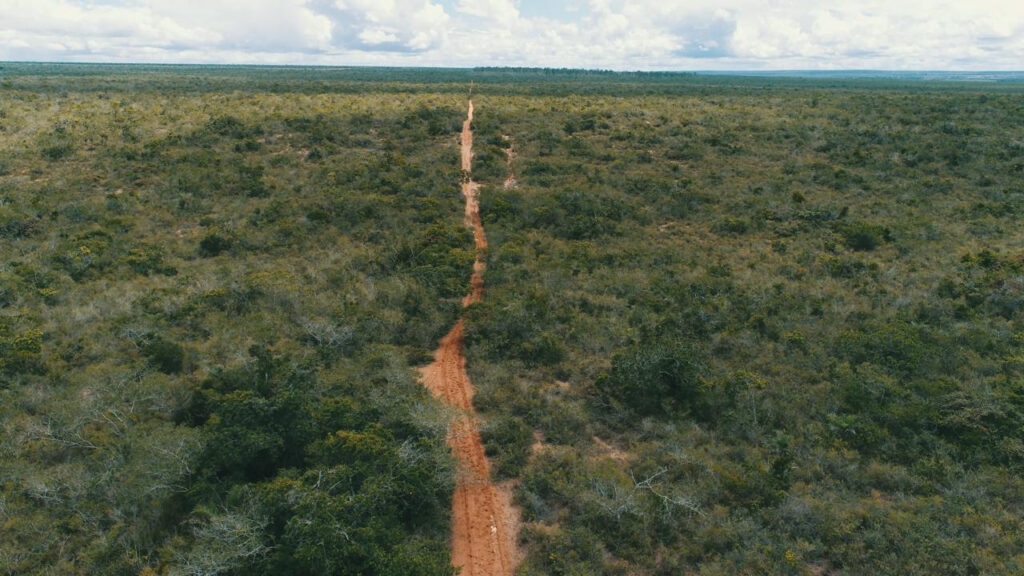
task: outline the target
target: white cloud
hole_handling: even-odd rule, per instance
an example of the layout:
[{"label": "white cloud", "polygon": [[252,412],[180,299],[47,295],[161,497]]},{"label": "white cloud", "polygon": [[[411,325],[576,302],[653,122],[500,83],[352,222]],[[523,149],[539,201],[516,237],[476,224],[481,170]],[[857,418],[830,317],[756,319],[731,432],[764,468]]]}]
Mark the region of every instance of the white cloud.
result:
[{"label": "white cloud", "polygon": [[420,52],[441,47],[447,39],[449,16],[441,4],[425,0],[317,0],[314,4],[319,12],[329,17],[333,25],[333,45],[343,48],[356,48],[373,51]]},{"label": "white cloud", "polygon": [[[1000,12],[1000,0],[981,0],[972,3],[940,1],[892,2],[871,1],[845,4],[825,9],[810,1],[797,5],[787,4],[788,10],[771,10],[756,16],[748,12],[739,16],[733,45],[736,57],[771,60],[781,58],[796,62],[816,61],[825,67],[908,68],[948,68],[976,50],[994,32],[1007,49],[991,61],[977,60],[975,66],[989,65],[1020,68],[1023,54],[1013,46],[1013,38],[1019,40],[1024,31],[1024,12],[1014,4],[1007,4]],[[998,22],[993,22],[992,13],[1002,12]]]},{"label": "white cloud", "polygon": [[[19,40],[22,47],[13,49],[22,55],[37,50],[40,57],[68,55],[93,55],[117,59],[129,59],[138,50],[169,54],[192,50],[248,50],[255,53],[278,52],[314,52],[327,47],[330,39],[330,20],[309,10],[306,0],[222,0],[199,3],[164,0],[116,5],[95,5],[69,0],[0,0],[5,5],[0,21],[0,31]],[[0,57],[12,58],[0,47]]]},{"label": "white cloud", "polygon": [[827,68],[929,68],[1020,69],[1024,60],[1024,3],[1013,0],[849,0],[824,4],[817,0],[572,0],[556,20],[536,16],[536,7],[526,11],[520,0],[0,0],[0,59],[92,60],[430,65],[534,65],[632,69]]},{"label": "white cloud", "polygon": [[517,1],[511,0],[459,0],[455,8],[459,13],[492,21],[500,24],[509,25],[519,20],[520,15]]},{"label": "white cloud", "polygon": [[331,37],[331,22],[326,16],[316,13],[310,6],[308,0],[220,0],[204,2],[173,0],[152,0],[145,3],[144,11],[159,16],[164,22],[191,30],[203,31],[218,39],[213,43],[214,47],[229,49],[246,49],[258,51],[318,51],[328,47]]}]

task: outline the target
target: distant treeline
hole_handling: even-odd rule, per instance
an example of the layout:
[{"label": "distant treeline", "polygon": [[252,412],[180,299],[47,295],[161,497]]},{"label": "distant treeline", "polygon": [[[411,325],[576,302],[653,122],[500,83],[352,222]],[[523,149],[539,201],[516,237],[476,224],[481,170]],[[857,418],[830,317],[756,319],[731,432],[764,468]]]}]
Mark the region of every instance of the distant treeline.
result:
[{"label": "distant treeline", "polygon": [[754,93],[788,93],[794,90],[872,90],[992,92],[1022,92],[1024,83],[985,81],[961,82],[941,78],[890,76],[869,77],[813,76],[736,73],[652,72],[512,67],[445,68],[310,66],[43,63],[5,63],[0,73],[0,90],[20,89],[59,93],[72,89],[77,92],[146,91],[175,94],[202,94],[228,90],[279,93],[342,93],[359,94],[371,92],[408,93],[461,93],[471,81],[479,94],[556,96],[573,94],[630,96],[643,95],[748,95]]},{"label": "distant treeline", "polygon": [[551,68],[521,67],[475,67],[472,71],[483,73],[495,73],[524,75],[565,76],[578,76],[587,77],[596,76],[625,78],[670,77],[691,77],[696,76],[697,72],[669,71],[619,71],[604,69]]}]

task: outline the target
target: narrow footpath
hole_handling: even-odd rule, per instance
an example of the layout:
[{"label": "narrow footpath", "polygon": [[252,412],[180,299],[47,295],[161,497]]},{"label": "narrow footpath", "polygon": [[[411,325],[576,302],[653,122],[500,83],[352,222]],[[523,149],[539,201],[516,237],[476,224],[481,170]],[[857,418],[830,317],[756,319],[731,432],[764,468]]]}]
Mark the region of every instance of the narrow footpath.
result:
[{"label": "narrow footpath", "polygon": [[[464,322],[461,318],[441,341],[432,364],[421,369],[422,382],[431,392],[457,411],[450,424],[447,441],[457,461],[456,487],[453,499],[452,553],[454,566],[461,568],[460,576],[510,576],[513,572],[518,555],[516,548],[517,530],[517,517],[507,493],[500,490],[492,483],[475,413],[472,405],[473,387],[466,373],[463,351]],[[461,135],[462,191],[465,201],[466,225],[472,227],[476,253],[470,291],[463,300],[463,307],[479,301],[483,297],[487,242],[479,212],[478,195],[480,186],[471,179],[473,103],[471,99]]]}]

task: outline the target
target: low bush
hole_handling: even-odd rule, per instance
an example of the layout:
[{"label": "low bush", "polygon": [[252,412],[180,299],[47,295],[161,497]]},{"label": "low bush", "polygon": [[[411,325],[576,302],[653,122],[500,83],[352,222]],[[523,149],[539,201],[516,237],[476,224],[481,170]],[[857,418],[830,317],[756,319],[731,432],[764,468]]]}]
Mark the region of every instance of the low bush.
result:
[{"label": "low bush", "polygon": [[869,251],[873,250],[883,243],[891,240],[891,234],[888,229],[880,225],[861,222],[856,222],[840,226],[838,230],[844,239],[846,246],[852,250],[859,251]]},{"label": "low bush", "polygon": [[596,382],[597,389],[614,401],[619,402],[642,415],[667,415],[692,408],[702,397],[704,386],[701,377],[705,369],[703,355],[694,344],[683,341],[657,341],[640,343],[620,351],[612,357],[611,368],[608,372],[599,376]]},{"label": "low bush", "polygon": [[199,242],[199,254],[204,257],[214,257],[230,249],[234,243],[233,239],[227,236],[216,232],[212,232],[205,235]]},{"label": "low bush", "polygon": [[494,471],[499,478],[513,478],[518,476],[527,462],[530,452],[530,448],[534,440],[531,428],[518,419],[514,418],[503,418],[493,422],[489,422],[481,432],[487,455],[494,464]]},{"label": "low bush", "polygon": [[184,348],[179,344],[167,341],[157,337],[142,345],[142,351],[156,369],[165,374],[176,374],[181,373],[184,367],[185,355]]}]

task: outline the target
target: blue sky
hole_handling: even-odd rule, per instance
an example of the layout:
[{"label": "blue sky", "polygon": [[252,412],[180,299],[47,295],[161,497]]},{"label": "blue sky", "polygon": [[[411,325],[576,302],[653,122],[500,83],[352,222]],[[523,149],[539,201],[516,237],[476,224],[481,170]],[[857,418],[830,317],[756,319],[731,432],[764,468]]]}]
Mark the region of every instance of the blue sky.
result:
[{"label": "blue sky", "polygon": [[882,69],[903,70],[1021,70],[1024,66],[1024,1],[1014,0],[585,0],[217,0],[0,0],[0,59],[45,61],[467,66],[490,65],[574,67],[633,70]]}]

